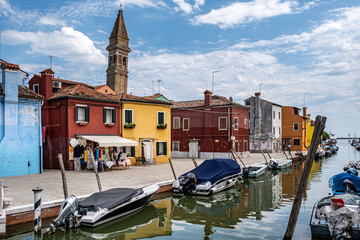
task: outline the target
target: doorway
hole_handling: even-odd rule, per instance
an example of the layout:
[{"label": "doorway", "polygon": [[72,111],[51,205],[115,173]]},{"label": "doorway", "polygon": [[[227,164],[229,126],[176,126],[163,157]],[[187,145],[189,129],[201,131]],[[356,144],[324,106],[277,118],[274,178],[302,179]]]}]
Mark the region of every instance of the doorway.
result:
[{"label": "doorway", "polygon": [[153,145],[151,140],[143,140],[141,143],[141,157],[143,157],[146,161],[148,163],[152,163],[153,155]]},{"label": "doorway", "polygon": [[199,153],[198,152],[198,141],[189,141],[189,158],[195,157],[193,158],[198,158]]}]

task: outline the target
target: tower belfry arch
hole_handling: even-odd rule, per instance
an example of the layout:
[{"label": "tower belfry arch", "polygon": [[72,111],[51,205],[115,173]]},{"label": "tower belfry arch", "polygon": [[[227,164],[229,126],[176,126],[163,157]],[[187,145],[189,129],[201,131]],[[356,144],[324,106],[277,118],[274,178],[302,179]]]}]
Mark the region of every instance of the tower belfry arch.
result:
[{"label": "tower belfry arch", "polygon": [[131,50],[129,47],[129,40],[123,15],[122,7],[120,7],[112,32],[109,38],[109,44],[106,49],[108,52],[108,59],[107,78],[106,82],[108,86],[118,94],[123,93],[127,93],[128,77],[128,55]]}]

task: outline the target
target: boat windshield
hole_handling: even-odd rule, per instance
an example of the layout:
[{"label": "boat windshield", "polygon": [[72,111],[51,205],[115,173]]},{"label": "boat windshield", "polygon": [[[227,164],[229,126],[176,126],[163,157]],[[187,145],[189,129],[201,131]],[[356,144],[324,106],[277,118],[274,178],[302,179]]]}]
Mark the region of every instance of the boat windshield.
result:
[{"label": "boat windshield", "polygon": [[330,206],[330,199],[334,198],[339,199],[345,200],[344,201],[347,206],[348,205],[360,205],[360,196],[356,194],[337,194],[339,195],[334,195],[321,199],[320,202],[323,206],[325,203],[325,205],[329,204]]}]

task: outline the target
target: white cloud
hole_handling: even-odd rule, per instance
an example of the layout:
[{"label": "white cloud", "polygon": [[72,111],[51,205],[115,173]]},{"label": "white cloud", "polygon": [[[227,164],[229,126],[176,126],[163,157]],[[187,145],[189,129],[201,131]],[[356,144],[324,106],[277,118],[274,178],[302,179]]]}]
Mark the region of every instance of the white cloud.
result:
[{"label": "white cloud", "polygon": [[216,10],[212,10],[207,14],[195,16],[192,20],[192,23],[196,25],[205,24],[209,24],[218,25],[222,28],[234,27],[240,24],[249,23],[247,22],[257,21],[276,16],[284,14],[289,14],[293,13],[292,7],[293,8],[298,5],[296,1],[291,1],[271,0],[255,0],[250,2],[237,2],[227,6],[221,8]]},{"label": "white cloud", "polygon": [[66,26],[65,22],[62,20],[55,18],[57,17],[51,16],[43,16],[37,21],[40,25],[44,25],[59,26]]},{"label": "white cloud", "polygon": [[99,49],[94,46],[94,42],[85,35],[84,34],[69,27],[62,27],[61,31],[47,32],[21,32],[13,30],[7,30],[3,32],[3,38],[5,44],[13,45],[30,44],[30,49],[27,54],[39,54],[45,56],[50,55],[62,59],[67,62],[72,66],[75,66],[79,68],[85,68],[89,71],[106,67],[106,58]]},{"label": "white cloud", "polygon": [[184,1],[186,0],[173,0],[174,3],[177,4],[177,7],[174,9],[178,11],[182,11],[186,13],[187,14],[192,13],[193,10],[192,5],[186,2]]}]

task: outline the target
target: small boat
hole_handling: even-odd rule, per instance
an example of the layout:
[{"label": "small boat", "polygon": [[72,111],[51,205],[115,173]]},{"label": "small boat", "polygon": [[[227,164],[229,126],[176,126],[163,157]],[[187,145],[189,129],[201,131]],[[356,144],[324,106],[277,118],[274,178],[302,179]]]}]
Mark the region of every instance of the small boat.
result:
[{"label": "small boat", "polygon": [[272,170],[278,170],[287,168],[291,166],[292,164],[292,160],[290,159],[285,158],[276,160],[272,158],[271,158],[269,162],[268,168]]},{"label": "small boat", "polygon": [[64,226],[70,228],[82,226],[91,227],[95,227],[108,222],[132,213],[143,208],[150,201],[153,196],[159,189],[159,185],[155,184],[140,189],[128,188],[116,188],[107,190],[102,192],[98,192],[93,194],[79,202],[77,198],[73,195],[71,195],[65,199],[61,206],[59,215],[52,223],[48,231],[54,233],[58,227]]},{"label": "small boat", "polygon": [[351,168],[356,168],[354,169],[360,170],[360,161],[349,161],[346,165],[345,163],[344,169],[343,167],[344,171],[346,171]]},{"label": "small boat", "polygon": [[331,150],[325,150],[325,157],[329,157],[333,154]]},{"label": "small boat", "polygon": [[343,194],[346,192],[351,192],[356,194],[360,194],[360,177],[357,176],[357,170],[353,168],[349,168],[347,171],[339,174],[337,174],[330,178],[329,183],[330,186],[332,190],[333,194]]},{"label": "small boat", "polygon": [[346,193],[338,195],[337,194],[325,197],[315,203],[312,212],[310,222],[311,231],[312,237],[321,238],[343,239],[343,237],[354,239],[360,239],[360,224],[358,219],[360,219],[360,215],[358,211],[360,200],[360,196],[356,194]]},{"label": "small boat", "polygon": [[254,165],[250,165],[243,168],[243,176],[246,177],[255,178],[264,175],[267,168],[267,165],[263,164],[252,164]]},{"label": "small boat", "polygon": [[210,159],[206,160],[196,168],[188,172],[181,175],[178,179],[173,182],[173,192],[188,195],[196,194],[197,195],[209,195],[223,190],[231,187],[235,184],[237,180],[241,178],[241,169],[239,164],[235,161],[231,159]]}]

